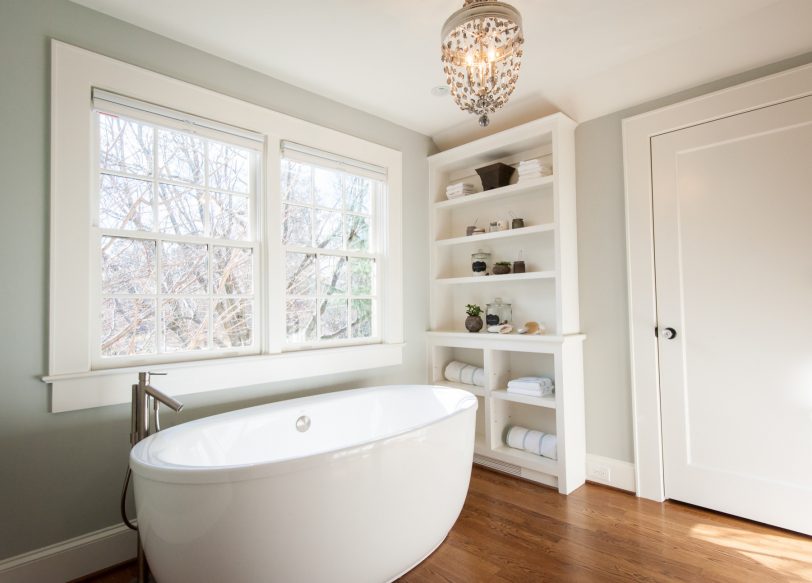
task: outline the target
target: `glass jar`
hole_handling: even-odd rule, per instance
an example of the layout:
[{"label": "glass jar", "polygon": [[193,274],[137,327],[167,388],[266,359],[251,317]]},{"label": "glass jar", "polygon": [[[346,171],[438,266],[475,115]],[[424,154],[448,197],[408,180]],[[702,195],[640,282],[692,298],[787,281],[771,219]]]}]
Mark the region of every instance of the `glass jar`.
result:
[{"label": "glass jar", "polygon": [[471,255],[471,265],[473,276],[483,276],[488,275],[488,271],[490,263],[491,253],[479,250]]},{"label": "glass jar", "polygon": [[512,319],[512,305],[508,303],[503,303],[502,299],[497,297],[490,303],[486,304],[486,325],[490,327],[502,324],[510,323]]}]

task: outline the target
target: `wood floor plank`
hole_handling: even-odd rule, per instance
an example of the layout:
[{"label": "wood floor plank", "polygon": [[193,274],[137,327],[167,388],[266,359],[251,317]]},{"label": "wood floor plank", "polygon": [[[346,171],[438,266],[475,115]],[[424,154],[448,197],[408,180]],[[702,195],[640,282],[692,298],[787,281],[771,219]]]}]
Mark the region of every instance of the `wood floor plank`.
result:
[{"label": "wood floor plank", "polygon": [[[670,582],[758,583],[812,581],[812,538],[679,503],[642,500],[629,494],[589,483],[569,496],[561,496],[558,491],[474,466],[468,497],[459,519],[444,543],[428,558],[400,579],[400,583],[605,583],[624,582],[659,583]],[[84,579],[82,583],[128,583],[135,574],[134,564],[130,564]]]}]

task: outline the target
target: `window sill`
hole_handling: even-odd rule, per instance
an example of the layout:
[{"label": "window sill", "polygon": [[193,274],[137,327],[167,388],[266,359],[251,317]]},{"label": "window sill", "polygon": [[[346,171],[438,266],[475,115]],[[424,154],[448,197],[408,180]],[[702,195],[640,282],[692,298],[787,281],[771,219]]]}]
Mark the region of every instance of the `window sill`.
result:
[{"label": "window sill", "polygon": [[44,377],[43,381],[52,385],[50,411],[56,413],[131,402],[131,384],[137,381],[137,371],[150,370],[170,373],[160,381],[160,388],[174,396],[335,374],[402,364],[402,344],[375,344],[369,345],[292,352],[270,355],[250,356],[114,369]]}]

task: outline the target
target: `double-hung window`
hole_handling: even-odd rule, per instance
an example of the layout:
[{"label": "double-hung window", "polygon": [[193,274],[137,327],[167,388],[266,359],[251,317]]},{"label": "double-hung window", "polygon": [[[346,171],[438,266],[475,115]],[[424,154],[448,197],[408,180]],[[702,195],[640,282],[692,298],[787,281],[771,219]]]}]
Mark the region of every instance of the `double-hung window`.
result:
[{"label": "double-hung window", "polygon": [[135,362],[154,362],[255,352],[259,349],[256,330],[259,317],[255,274],[259,272],[260,242],[257,224],[259,162],[263,143],[227,131],[190,125],[180,114],[139,103],[110,93],[96,91],[94,119],[98,144],[96,160],[95,219],[98,269],[96,285],[98,318],[93,339],[95,363],[100,369]]},{"label": "double-hung window", "polygon": [[283,208],[282,242],[285,250],[286,344],[291,348],[378,341],[380,337],[378,269],[381,261],[380,213],[384,207],[386,169],[286,142],[282,151],[281,194]]},{"label": "double-hung window", "polygon": [[171,373],[161,381],[164,389],[178,395],[348,372],[401,364],[403,346],[401,248],[401,152],[61,43],[52,41],[51,238],[49,374],[43,379],[52,385],[51,410],[64,411],[129,401],[136,371],[159,370]]}]

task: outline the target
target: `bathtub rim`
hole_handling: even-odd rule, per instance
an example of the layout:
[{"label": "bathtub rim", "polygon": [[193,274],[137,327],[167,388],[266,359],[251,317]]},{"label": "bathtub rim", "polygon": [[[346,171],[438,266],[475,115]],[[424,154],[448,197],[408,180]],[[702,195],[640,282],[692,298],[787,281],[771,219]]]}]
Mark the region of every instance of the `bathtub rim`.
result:
[{"label": "bathtub rim", "polygon": [[[139,442],[130,450],[129,463],[135,478],[170,484],[217,484],[262,479],[270,476],[298,472],[313,466],[363,451],[367,452],[384,447],[388,442],[408,439],[414,434],[453,418],[467,414],[475,417],[479,404],[478,398],[473,393],[460,388],[431,385],[386,385],[328,392],[243,408],[193,420],[167,429],[152,435]],[[467,404],[448,414],[369,441],[307,455],[282,458],[274,460],[230,465],[208,466],[193,466],[143,460],[142,452],[148,452],[150,445],[159,436],[166,438],[166,432],[189,431],[189,424],[201,424],[216,417],[239,416],[247,410],[278,407],[283,404],[298,403],[302,401],[318,401],[328,397],[347,393],[360,394],[388,389],[405,388],[438,389],[444,392],[456,392],[468,394],[459,401]],[[475,437],[472,430],[471,441]]]}]

